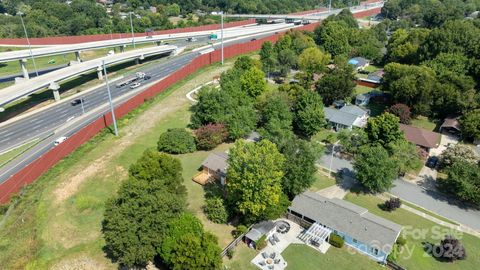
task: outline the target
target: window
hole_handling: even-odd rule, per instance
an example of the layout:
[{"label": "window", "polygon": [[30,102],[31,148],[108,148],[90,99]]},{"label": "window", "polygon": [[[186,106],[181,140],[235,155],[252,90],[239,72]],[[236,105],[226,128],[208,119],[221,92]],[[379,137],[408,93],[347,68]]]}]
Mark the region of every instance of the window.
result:
[{"label": "window", "polygon": [[373,253],[374,255],[378,255],[378,251],[379,252],[377,248],[372,248]]}]

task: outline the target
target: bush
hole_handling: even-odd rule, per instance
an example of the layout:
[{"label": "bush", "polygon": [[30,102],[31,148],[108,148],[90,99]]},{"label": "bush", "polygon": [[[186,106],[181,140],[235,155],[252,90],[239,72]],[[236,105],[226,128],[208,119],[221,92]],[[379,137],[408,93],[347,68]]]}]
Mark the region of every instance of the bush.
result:
[{"label": "bush", "polygon": [[266,247],[267,243],[266,239],[266,235],[263,235],[262,237],[255,242],[256,246],[257,251],[258,250],[261,250]]},{"label": "bush", "polygon": [[10,204],[0,204],[0,215],[3,215],[8,211]]},{"label": "bush", "polygon": [[333,246],[338,248],[342,248],[344,244],[344,240],[341,236],[337,235],[339,234],[331,233],[329,237],[329,243]]},{"label": "bush", "polygon": [[399,103],[398,104],[392,105],[387,111],[399,117],[400,121],[400,123],[404,124],[408,124],[407,125],[411,123],[411,113],[410,109],[407,105]]},{"label": "bush", "polygon": [[172,154],[181,154],[194,152],[196,149],[195,139],[192,134],[184,129],[180,128],[176,128],[174,129],[170,129],[160,135],[157,145],[160,152],[164,152]]},{"label": "bush", "polygon": [[465,249],[458,239],[454,238],[453,236],[447,235],[444,240],[441,241],[440,245],[436,246],[435,249],[434,254],[440,256],[438,257],[447,261],[452,262],[456,260],[461,260],[466,259],[466,253]]},{"label": "bush", "polygon": [[213,197],[215,198],[210,198],[206,200],[206,204],[204,207],[204,212],[208,219],[216,223],[226,223],[228,219],[228,216],[227,211],[225,207],[223,199],[222,199],[218,197]]},{"label": "bush", "polygon": [[404,246],[406,244],[407,240],[403,235],[401,235],[397,238],[396,243],[397,244],[400,246]]},{"label": "bush", "polygon": [[243,225],[239,225],[234,231],[233,229],[232,235],[236,238],[243,234],[247,232],[248,229],[247,226]]},{"label": "bush", "polygon": [[387,260],[387,261],[392,262],[396,262],[398,259],[399,252],[398,248],[399,249],[398,245],[394,245],[392,248],[391,253],[388,255]]},{"label": "bush", "polygon": [[401,204],[401,200],[398,198],[390,198],[389,200],[385,201],[384,205],[385,209],[386,210],[390,212],[397,209],[398,208],[400,208]]},{"label": "bush", "polygon": [[229,259],[232,259],[234,254],[234,250],[235,252],[234,248],[231,248],[227,250],[226,254]]},{"label": "bush", "polygon": [[228,132],[223,124],[208,124],[203,126],[202,126],[195,131],[195,135],[197,140],[197,148],[203,150],[210,150],[214,148],[226,140],[228,136]]}]

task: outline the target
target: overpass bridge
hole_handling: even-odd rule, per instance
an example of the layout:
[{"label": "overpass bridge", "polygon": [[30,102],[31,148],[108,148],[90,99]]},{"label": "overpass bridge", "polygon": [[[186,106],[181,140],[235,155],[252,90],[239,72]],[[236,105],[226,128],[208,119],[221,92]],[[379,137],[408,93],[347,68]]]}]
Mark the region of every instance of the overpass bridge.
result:
[{"label": "overpass bridge", "polygon": [[143,60],[144,58],[156,55],[164,55],[174,53],[178,50],[177,46],[166,45],[129,51],[119,54],[112,55],[96,59],[75,64],[28,80],[24,80],[9,87],[4,88],[0,92],[0,107],[37,91],[46,87],[53,91],[55,100],[60,100],[59,89],[58,83],[64,80],[83,74],[96,70],[99,79],[103,79],[103,72],[102,62],[104,61],[107,66],[133,60]]},{"label": "overpass bridge", "polygon": [[[113,47],[119,47],[121,52],[123,52],[126,46],[135,44],[156,43],[160,45],[162,41],[181,39],[192,37],[207,37],[214,34],[220,37],[221,29],[211,30],[192,32],[158,35],[154,36],[116,39],[68,45],[57,45],[34,49],[30,50],[20,50],[0,53],[0,62],[19,61],[23,76],[24,79],[29,79],[29,73],[26,67],[26,63],[29,58],[35,58],[45,56],[57,55],[69,53],[75,53],[77,62],[81,62],[81,51]],[[224,38],[235,37],[269,31],[277,29],[280,30],[286,27],[286,25],[246,25],[242,26],[229,28],[224,29]]]}]

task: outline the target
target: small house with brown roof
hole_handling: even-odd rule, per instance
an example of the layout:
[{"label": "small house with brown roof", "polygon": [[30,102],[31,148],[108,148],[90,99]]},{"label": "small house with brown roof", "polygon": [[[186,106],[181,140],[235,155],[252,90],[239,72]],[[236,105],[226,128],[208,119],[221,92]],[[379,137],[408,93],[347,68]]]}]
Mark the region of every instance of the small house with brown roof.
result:
[{"label": "small house with brown roof", "polygon": [[226,181],[227,170],[228,164],[228,154],[224,152],[214,152],[207,157],[202,164],[202,171],[198,173],[193,177],[193,181],[205,186],[206,183],[218,180],[221,181],[221,185],[225,185]]},{"label": "small house with brown roof", "polygon": [[445,133],[446,132],[451,134],[460,135],[461,133],[461,127],[457,117],[448,117],[444,119],[444,121],[440,127],[439,130],[441,133]]},{"label": "small house with brown roof", "polygon": [[428,152],[433,148],[437,148],[440,144],[441,139],[441,135],[438,133],[430,131],[424,129],[411,126],[410,125],[400,124],[400,129],[404,132],[406,140],[424,149]]}]

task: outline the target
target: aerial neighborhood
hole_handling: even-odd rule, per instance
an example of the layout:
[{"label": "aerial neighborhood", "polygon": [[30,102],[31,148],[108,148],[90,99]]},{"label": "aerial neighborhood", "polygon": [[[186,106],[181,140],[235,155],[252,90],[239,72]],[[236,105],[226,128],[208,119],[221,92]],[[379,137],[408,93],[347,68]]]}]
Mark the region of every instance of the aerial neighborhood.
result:
[{"label": "aerial neighborhood", "polygon": [[127,269],[220,270],[389,269],[480,270],[480,1],[471,0],[368,0],[362,1],[328,0],[211,1],[137,0],[0,0],[0,225],[0,269]]}]

